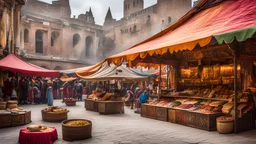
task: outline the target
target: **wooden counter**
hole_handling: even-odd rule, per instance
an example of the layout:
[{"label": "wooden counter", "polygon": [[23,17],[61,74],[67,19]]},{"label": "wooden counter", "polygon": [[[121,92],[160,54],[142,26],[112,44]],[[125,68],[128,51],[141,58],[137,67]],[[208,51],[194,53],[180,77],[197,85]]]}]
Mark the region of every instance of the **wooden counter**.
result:
[{"label": "wooden counter", "polygon": [[85,104],[85,109],[88,110],[98,112],[98,101],[87,99],[84,100]]},{"label": "wooden counter", "polygon": [[209,131],[213,131],[216,130],[216,119],[217,117],[225,115],[226,114],[221,113],[215,114],[205,114],[192,111],[184,110],[180,109],[170,108],[165,107],[142,104],[141,107],[141,116],[144,117],[155,119],[163,121],[168,121],[172,123],[175,123],[187,126],[205,130]]},{"label": "wooden counter", "polygon": [[117,114],[124,113],[124,105],[123,101],[97,101],[98,103],[98,112],[101,114]]}]

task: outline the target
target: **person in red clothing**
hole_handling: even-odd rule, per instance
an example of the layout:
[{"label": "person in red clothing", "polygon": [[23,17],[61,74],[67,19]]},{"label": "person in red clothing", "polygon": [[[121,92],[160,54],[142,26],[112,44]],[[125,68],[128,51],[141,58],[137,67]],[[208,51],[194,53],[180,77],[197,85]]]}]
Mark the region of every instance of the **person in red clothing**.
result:
[{"label": "person in red clothing", "polygon": [[53,95],[54,99],[58,99],[57,92],[57,82],[54,78],[53,83],[53,87],[52,85],[53,89]]},{"label": "person in red clothing", "polygon": [[63,88],[62,86],[61,90],[63,93],[63,98],[62,96],[63,101],[63,103],[66,98],[70,98],[72,90],[70,89],[72,89],[70,84],[71,83],[67,82],[65,84],[64,82]]}]

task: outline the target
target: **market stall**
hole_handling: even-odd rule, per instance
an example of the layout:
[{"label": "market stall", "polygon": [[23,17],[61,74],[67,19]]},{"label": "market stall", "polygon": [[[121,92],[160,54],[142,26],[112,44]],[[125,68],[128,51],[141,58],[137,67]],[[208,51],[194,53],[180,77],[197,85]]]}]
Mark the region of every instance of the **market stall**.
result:
[{"label": "market stall", "polygon": [[[203,0],[178,21],[166,29],[143,42],[123,52],[108,58],[107,62],[114,62],[117,66],[124,61],[128,62],[130,66],[143,66],[152,67],[163,64],[171,65],[175,71],[171,76],[174,80],[172,85],[174,91],[179,91],[160,95],[159,99],[142,106],[142,116],[166,120],[177,123],[207,130],[216,130],[216,117],[223,115],[230,115],[234,117],[234,132],[239,132],[255,128],[255,102],[253,99],[253,93],[246,89],[255,86],[254,81],[255,74],[252,74],[256,67],[253,63],[256,59],[255,47],[256,17],[256,2],[249,0],[226,1],[222,0],[217,1]],[[158,108],[162,106],[166,108]]]},{"label": "market stall", "polygon": [[[0,85],[1,87],[8,86],[5,88],[13,92],[16,92],[16,87],[15,87],[17,79],[13,76],[11,82],[11,86],[13,87],[7,87],[10,85],[5,85],[4,80],[5,79],[9,77],[7,73],[4,71],[10,71],[14,73],[19,73],[25,76],[33,76],[52,77],[56,77],[60,76],[58,71],[47,70],[39,67],[30,63],[28,63],[22,60],[13,54],[10,54],[4,58],[0,60]],[[0,100],[0,120],[1,122],[0,127],[7,127],[25,125],[31,122],[31,112],[20,107],[18,107],[18,102],[16,97],[15,96],[15,100],[10,101],[10,97],[11,95],[4,97],[4,93],[1,93]]]},{"label": "market stall", "polygon": [[[88,110],[99,112],[101,114],[109,114],[120,113],[124,113],[124,104],[120,95],[120,93],[115,93],[99,92],[95,92],[95,93],[87,97],[89,98],[85,100],[85,108]],[[85,80],[94,81],[107,81],[112,80],[131,81],[136,80],[138,81],[147,80],[149,75],[137,72],[137,73],[125,66],[119,66],[119,67],[112,65],[109,66],[107,63],[104,63],[101,68],[97,72],[92,75],[83,77],[79,77]]]}]

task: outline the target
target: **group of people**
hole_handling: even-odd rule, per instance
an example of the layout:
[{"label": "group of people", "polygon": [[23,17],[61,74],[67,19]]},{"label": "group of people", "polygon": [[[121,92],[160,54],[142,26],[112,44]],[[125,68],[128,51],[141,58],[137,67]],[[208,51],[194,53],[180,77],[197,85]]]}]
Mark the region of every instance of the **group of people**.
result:
[{"label": "group of people", "polygon": [[53,99],[57,99],[58,98],[57,94],[58,94],[59,81],[58,79],[54,79],[37,77],[18,77],[14,76],[12,77],[8,77],[10,78],[4,80],[4,84],[2,88],[2,92],[3,98],[7,99],[16,100],[21,104],[46,104],[46,103],[50,106],[54,105],[53,104]]},{"label": "group of people", "polygon": [[[123,88],[121,93],[125,91],[126,91],[126,97],[125,101],[130,103],[130,108],[133,109],[135,104],[135,108],[139,107],[137,106],[139,105],[147,102],[148,98],[149,100],[150,89],[148,88],[138,86],[134,89],[135,88],[131,88],[129,89]],[[135,99],[137,103],[133,103],[135,102]]]},{"label": "group of people", "polygon": [[77,80],[73,81],[64,83],[61,89],[60,89],[63,94],[63,101],[67,98],[73,98],[79,100],[77,101],[82,101],[82,97],[84,92],[85,94],[84,89],[83,81],[81,80]]}]

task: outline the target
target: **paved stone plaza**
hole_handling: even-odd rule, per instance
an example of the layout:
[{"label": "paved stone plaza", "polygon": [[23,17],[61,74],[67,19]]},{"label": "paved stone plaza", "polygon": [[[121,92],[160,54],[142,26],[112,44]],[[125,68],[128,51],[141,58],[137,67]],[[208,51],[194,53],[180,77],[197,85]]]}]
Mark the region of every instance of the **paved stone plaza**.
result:
[{"label": "paved stone plaza", "polygon": [[[215,132],[210,132],[188,127],[184,126],[156,120],[140,117],[140,115],[136,114],[131,110],[127,108],[125,110],[125,114],[109,115],[99,115],[98,113],[84,110],[84,102],[78,102],[76,107],[67,107],[60,100],[54,101],[54,105],[68,108],[70,111],[68,114],[69,119],[83,118],[93,121],[93,136],[91,139],[82,141],[75,141],[71,143],[78,144],[84,144],[82,143],[91,144],[187,144],[198,144],[196,143],[205,144],[211,144],[215,143],[222,144],[256,144],[256,130],[250,131],[244,133],[236,134],[222,135]],[[43,122],[41,116],[41,109],[47,106],[45,105],[23,105],[22,107],[32,111],[32,124],[42,124],[48,126],[57,127],[59,139],[54,143],[59,144],[67,144],[72,142],[67,142],[62,140],[61,123],[53,123]],[[22,127],[17,127],[0,129],[0,144],[13,144],[18,143],[19,129],[25,126],[20,126]]]}]

